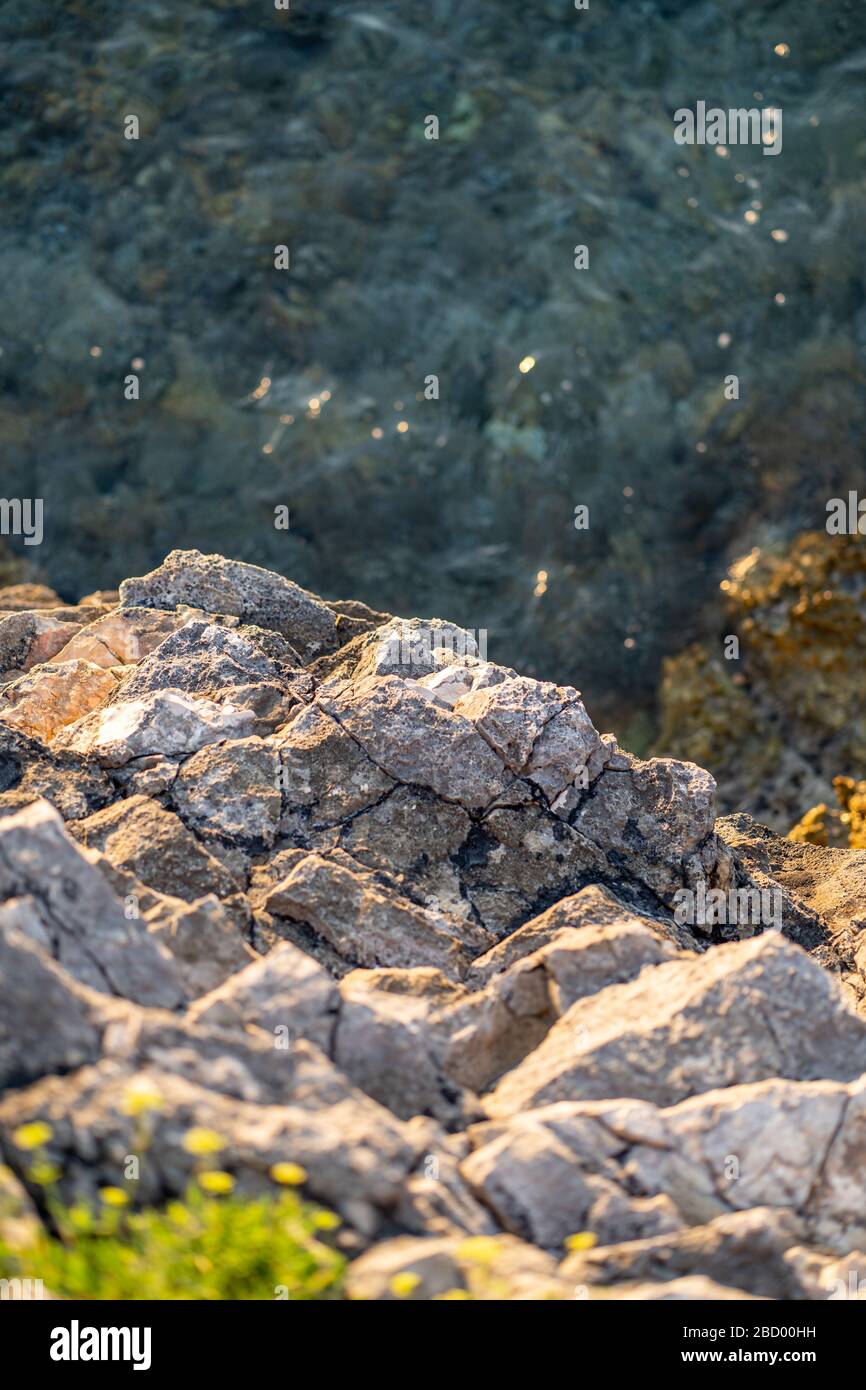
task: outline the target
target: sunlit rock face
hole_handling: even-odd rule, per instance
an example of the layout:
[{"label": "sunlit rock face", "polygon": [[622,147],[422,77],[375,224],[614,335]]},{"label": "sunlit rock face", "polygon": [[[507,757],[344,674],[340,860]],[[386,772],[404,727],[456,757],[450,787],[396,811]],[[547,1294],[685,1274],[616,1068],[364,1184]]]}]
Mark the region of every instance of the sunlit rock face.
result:
[{"label": "sunlit rock face", "polygon": [[[417,1297],[473,1286],[473,1248],[515,1297],[573,1298],[574,1279],[607,1297],[827,1297],[866,1243],[851,1156],[862,1148],[866,1055],[863,851],[791,843],[742,814],[716,822],[713,777],[693,762],[635,758],[595,728],[578,689],[528,677],[453,642],[457,628],[326,601],[269,572],[190,550],[123,584],[116,603],[77,609],[76,650],[114,653],[117,662],[37,660],[5,685],[0,724],[0,1070],[0,1137],[22,1203],[32,1167],[21,1126],[40,1124],[64,1200],[85,1200],[117,1181],[117,1155],[135,1151],[136,1096],[154,1095],[146,1166],[133,1200],[153,1204],[184,1191],[196,1163],[183,1139],[190,1126],[215,1130],[239,1195],[268,1191],[270,1168],[290,1156],[308,1195],[338,1211],[354,1261],[347,1280],[359,1297],[387,1298],[406,1267]],[[410,634],[395,658],[394,631]]]}]

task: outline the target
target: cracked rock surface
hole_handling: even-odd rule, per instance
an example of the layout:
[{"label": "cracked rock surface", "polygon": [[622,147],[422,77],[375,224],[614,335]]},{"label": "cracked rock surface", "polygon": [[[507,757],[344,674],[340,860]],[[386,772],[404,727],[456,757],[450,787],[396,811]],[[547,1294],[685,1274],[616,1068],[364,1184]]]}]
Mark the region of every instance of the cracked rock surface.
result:
[{"label": "cracked rock surface", "polygon": [[[118,1159],[134,1144],[136,1091],[160,1094],[135,1200],[155,1203],[183,1191],[193,1164],[182,1138],[191,1125],[218,1130],[239,1191],[265,1191],[272,1163],[301,1163],[310,1195],[339,1211],[353,1253],[348,1289],[357,1297],[390,1299],[393,1275],[410,1271],[416,1299],[471,1285],[471,1241],[489,1241],[489,1267],[522,1298],[772,1298],[834,1297],[866,1247],[866,1010],[859,934],[866,919],[866,890],[857,852],[792,845],[743,815],[716,822],[713,778],[693,763],[635,759],[594,726],[577,690],[523,676],[478,656],[468,635],[440,620],[404,619],[318,598],[279,575],[221,557],[174,550],[157,570],[63,613],[11,600],[0,630],[4,669],[0,717],[0,1149],[15,1179],[28,1189],[28,1159],[14,1138],[22,1122],[44,1120],[68,1200],[119,1182]],[[689,895],[729,900],[775,893],[773,921],[681,911]]]}]

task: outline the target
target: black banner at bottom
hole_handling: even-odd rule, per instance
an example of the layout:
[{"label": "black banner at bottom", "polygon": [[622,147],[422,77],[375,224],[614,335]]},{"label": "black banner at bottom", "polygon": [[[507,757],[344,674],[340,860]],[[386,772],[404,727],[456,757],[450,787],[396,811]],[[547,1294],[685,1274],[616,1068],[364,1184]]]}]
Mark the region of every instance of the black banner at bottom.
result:
[{"label": "black banner at bottom", "polygon": [[[204,1303],[24,1301],[0,1301],[0,1335],[5,1350],[29,1369],[60,1383],[76,1375],[91,1381],[103,1370],[144,1376],[172,1372],[225,1375],[287,1365],[306,1353],[326,1356],[329,1376],[339,1367],[339,1352],[345,1347],[348,1369],[358,1370],[359,1338],[370,1330],[419,1328],[407,1306],[376,1314],[368,1304],[346,1305],[308,1302]],[[669,1372],[675,1368],[701,1373],[707,1367],[761,1366],[769,1372],[800,1366],[827,1375],[843,1365],[844,1347],[850,1348],[864,1321],[859,1300],[783,1303],[762,1300],[690,1301],[680,1299],[640,1301],[594,1299],[555,1304],[542,1315],[546,1327],[570,1339],[557,1347],[561,1356],[578,1357],[585,1370],[599,1358],[612,1371]],[[458,1324],[438,1322],[443,1312],[422,1314],[425,1329],[468,1329],[477,1319],[479,1308],[458,1314]],[[514,1309],[500,1343],[503,1351],[514,1344]],[[485,1317],[485,1361],[496,1352]],[[337,1328],[350,1334],[342,1341],[333,1336]],[[311,1337],[306,1348],[297,1338]]]}]

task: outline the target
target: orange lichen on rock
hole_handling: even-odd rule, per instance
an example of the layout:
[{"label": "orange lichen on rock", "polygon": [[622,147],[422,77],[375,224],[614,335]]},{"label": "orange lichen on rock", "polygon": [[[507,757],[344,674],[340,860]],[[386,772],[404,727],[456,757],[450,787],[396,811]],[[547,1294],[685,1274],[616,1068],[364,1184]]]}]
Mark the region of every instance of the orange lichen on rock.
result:
[{"label": "orange lichen on rock", "polygon": [[[666,663],[660,693],[661,729],[655,751],[696,760],[709,767],[718,781],[722,807],[743,808],[783,830],[802,814],[803,807],[832,802],[832,779],[839,768],[866,769],[866,727],[862,719],[862,674],[866,660],[866,542],[859,536],[831,536],[821,531],[802,534],[784,551],[755,549],[732,565],[722,586],[726,610],[725,627],[717,643],[697,643]],[[798,835],[820,835],[820,815],[798,825]],[[727,640],[737,636],[736,657],[726,659]]]},{"label": "orange lichen on rock", "polygon": [[788,838],[796,842],[807,843],[836,848],[866,849],[866,781],[838,775],[833,782],[839,805],[831,810],[824,802],[811,808],[789,832]]}]

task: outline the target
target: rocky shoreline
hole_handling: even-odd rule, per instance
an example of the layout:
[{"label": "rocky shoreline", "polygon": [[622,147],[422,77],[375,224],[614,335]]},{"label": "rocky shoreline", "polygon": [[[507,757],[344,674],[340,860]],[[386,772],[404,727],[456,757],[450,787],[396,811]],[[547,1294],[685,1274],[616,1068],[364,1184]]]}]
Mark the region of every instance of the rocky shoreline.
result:
[{"label": "rocky shoreline", "polygon": [[[7,1189],[23,1211],[39,1204],[20,1127],[44,1122],[64,1201],[87,1199],[123,1178],[123,1159],[141,1147],[137,1095],[157,1095],[132,1200],[155,1205],[183,1192],[195,1162],[181,1141],[191,1126],[218,1131],[238,1193],[266,1191],[273,1164],[300,1164],[305,1192],[340,1215],[350,1297],[395,1298],[395,1277],[409,1273],[413,1299],[460,1290],[479,1261],[510,1298],[834,1298],[866,1260],[865,1180],[857,1157],[866,1139],[866,948],[861,947],[866,851],[790,842],[742,814],[716,819],[714,779],[694,763],[633,757],[595,729],[577,690],[526,677],[476,656],[472,636],[440,620],[398,619],[353,602],[327,603],[276,574],[217,556],[174,550],[156,571],[68,606],[37,585],[0,590],[0,1087],[0,1137]],[[683,919],[683,896],[716,892],[733,903],[774,893],[781,923]]]}]

